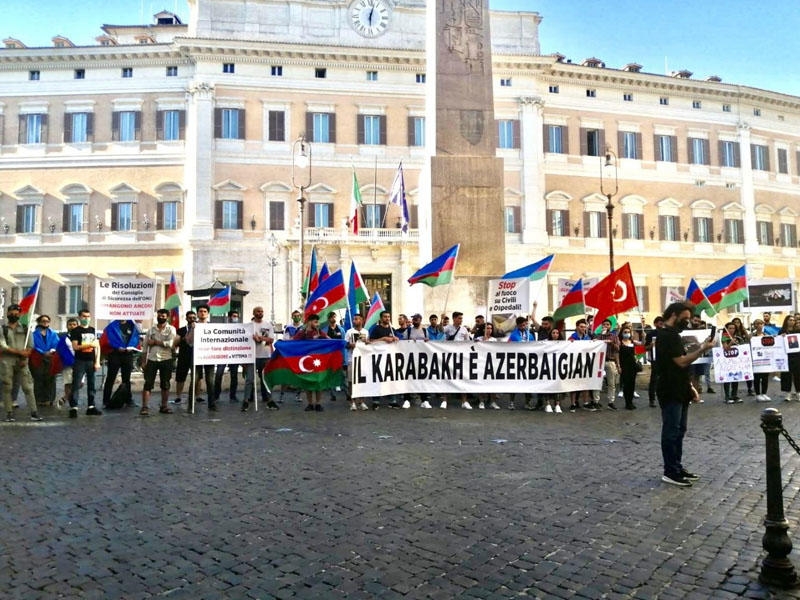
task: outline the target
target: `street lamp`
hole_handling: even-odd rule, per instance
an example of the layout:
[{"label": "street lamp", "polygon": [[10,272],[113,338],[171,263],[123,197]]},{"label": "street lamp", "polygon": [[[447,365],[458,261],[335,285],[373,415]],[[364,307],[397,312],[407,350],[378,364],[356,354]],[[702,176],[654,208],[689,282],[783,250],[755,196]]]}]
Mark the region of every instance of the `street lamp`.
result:
[{"label": "street lamp", "polygon": [[271,304],[270,319],[274,326],[275,318],[275,297],[274,274],[274,269],[278,263],[278,257],[280,253],[280,249],[278,242],[274,233],[272,233],[268,239],[267,250],[267,260],[270,267],[271,279]]},{"label": "street lamp", "polygon": [[[299,196],[297,200],[299,205],[300,227],[300,276],[301,286],[304,276],[304,230],[305,226],[304,217],[304,207],[306,200],[304,196],[304,191],[311,185],[311,145],[306,140],[303,133],[294,142],[292,148],[292,168],[291,177],[293,187],[299,188]],[[308,172],[304,175],[304,171]]]},{"label": "street lamp", "polygon": [[608,223],[607,231],[609,246],[609,256],[610,272],[614,272],[614,258],[612,229],[613,209],[612,198],[618,191],[618,164],[617,155],[608,147],[604,157],[601,157],[600,182],[601,193],[606,196],[607,202],[606,207]]}]

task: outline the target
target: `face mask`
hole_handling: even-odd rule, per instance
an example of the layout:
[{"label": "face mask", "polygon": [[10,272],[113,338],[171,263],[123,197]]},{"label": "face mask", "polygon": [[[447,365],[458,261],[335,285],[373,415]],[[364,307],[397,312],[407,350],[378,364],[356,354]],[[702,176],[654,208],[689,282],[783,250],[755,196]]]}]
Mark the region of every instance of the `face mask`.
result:
[{"label": "face mask", "polygon": [[237,318],[231,318],[231,323],[238,323],[239,321],[239,319]]},{"label": "face mask", "polygon": [[293,315],[292,320],[294,323],[298,323],[301,321],[301,317],[299,316],[294,316]]},{"label": "face mask", "polygon": [[623,333],[622,337],[624,338],[622,339],[629,339],[631,338],[631,334],[629,333]]},{"label": "face mask", "polygon": [[88,326],[90,323],[90,319],[86,318],[81,318],[79,321],[82,327],[83,326]]},{"label": "face mask", "polygon": [[690,319],[685,319],[687,320],[680,321],[678,324],[678,329],[681,331],[689,329],[691,325],[691,323]]},{"label": "face mask", "polygon": [[157,322],[160,324],[166,323],[167,320],[166,317],[157,317]]},{"label": "face mask", "polygon": [[8,315],[7,317],[7,321],[12,324],[15,323],[17,323],[19,320],[19,316],[15,315]]}]

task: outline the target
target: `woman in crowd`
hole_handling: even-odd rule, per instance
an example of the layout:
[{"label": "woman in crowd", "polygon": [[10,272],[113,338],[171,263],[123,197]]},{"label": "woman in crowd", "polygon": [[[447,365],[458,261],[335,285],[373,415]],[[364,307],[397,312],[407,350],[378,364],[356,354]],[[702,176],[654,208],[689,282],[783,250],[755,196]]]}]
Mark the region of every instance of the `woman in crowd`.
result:
[{"label": "woman in crowd", "polygon": [[[798,391],[800,391],[800,353],[795,352],[787,354],[788,362],[788,372],[781,372],[781,391],[787,393],[784,401],[798,400]],[[800,324],[796,318],[791,315],[787,315],[784,320],[781,328],[779,334],[784,336],[791,335],[800,335]],[[794,392],[792,392],[792,385],[794,385]]]},{"label": "woman in crowd", "polygon": [[[754,372],[754,378],[753,380],[756,397],[756,402],[768,402],[771,400],[767,393],[770,372]],[[750,339],[764,336],[764,321],[758,317],[753,323],[753,332]]]},{"label": "woman in crowd", "polygon": [[[749,343],[750,336],[739,317],[734,317],[731,322],[734,324],[737,338],[743,340],[742,344],[743,343]],[[753,387],[753,380],[746,380],[747,390],[747,396],[754,396],[755,394]]]},{"label": "woman in crowd", "polygon": [[[721,342],[723,350],[728,351],[745,342],[737,333],[736,326],[733,322],[727,322],[721,334]],[[730,404],[737,403],[741,403],[742,399],[738,395],[738,381],[723,383],[725,403]]]},{"label": "woman in crowd", "polygon": [[[560,414],[563,412],[560,404],[563,394],[559,393],[553,394],[544,394],[545,407],[544,409],[546,413],[551,413]],[[564,337],[560,330],[556,328],[554,328],[549,331],[548,341],[563,341]]]},{"label": "woman in crowd", "polygon": [[641,366],[636,358],[637,346],[644,346],[643,342],[634,338],[632,327],[629,323],[624,323],[620,329],[619,337],[620,341],[619,356],[623,396],[626,410],[632,410],[636,408],[633,402],[635,387],[636,374],[641,370]]},{"label": "woman in crowd", "polygon": [[30,369],[34,382],[34,395],[38,404],[51,406],[55,403],[56,387],[56,377],[52,372],[53,355],[55,354],[59,339],[58,334],[50,328],[50,316],[42,314],[36,320],[36,328],[31,334],[33,338],[33,352],[29,361]]}]

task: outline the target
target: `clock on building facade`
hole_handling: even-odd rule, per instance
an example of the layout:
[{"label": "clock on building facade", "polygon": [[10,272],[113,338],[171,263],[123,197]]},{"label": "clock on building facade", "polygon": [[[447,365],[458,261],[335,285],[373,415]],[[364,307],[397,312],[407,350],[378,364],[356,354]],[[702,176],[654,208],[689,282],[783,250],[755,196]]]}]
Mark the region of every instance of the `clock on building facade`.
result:
[{"label": "clock on building facade", "polygon": [[386,32],[390,24],[392,14],[391,7],[389,0],[354,0],[349,7],[349,21],[351,26],[358,34],[368,38],[374,38],[379,36]]}]

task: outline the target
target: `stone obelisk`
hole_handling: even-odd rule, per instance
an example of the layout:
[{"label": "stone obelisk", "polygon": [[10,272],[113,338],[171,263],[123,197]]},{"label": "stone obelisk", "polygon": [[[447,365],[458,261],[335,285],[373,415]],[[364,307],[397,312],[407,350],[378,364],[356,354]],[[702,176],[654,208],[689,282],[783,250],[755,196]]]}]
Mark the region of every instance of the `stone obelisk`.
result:
[{"label": "stone obelisk", "polygon": [[449,293],[448,310],[467,310],[485,305],[488,279],[498,277],[505,272],[504,189],[503,159],[496,157],[497,131],[494,114],[490,27],[488,0],[430,0],[436,3],[436,63],[435,74],[436,148],[431,160],[431,211],[432,255],[436,256],[457,243],[461,244],[453,286]]}]

